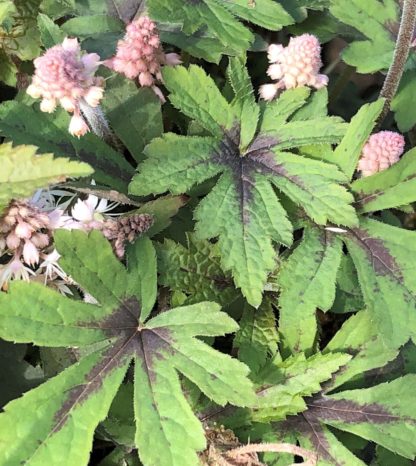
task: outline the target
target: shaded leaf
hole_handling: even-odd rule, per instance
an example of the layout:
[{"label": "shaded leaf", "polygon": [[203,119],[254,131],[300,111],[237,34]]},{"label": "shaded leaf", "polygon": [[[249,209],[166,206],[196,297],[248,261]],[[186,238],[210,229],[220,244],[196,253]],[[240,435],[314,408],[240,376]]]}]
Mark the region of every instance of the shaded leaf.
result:
[{"label": "shaded leaf", "polygon": [[[245,406],[253,401],[252,385],[247,378],[248,368],[241,363],[213,349],[194,337],[222,335],[236,330],[238,325],[213,303],[206,302],[165,312],[146,321],[154,296],[147,283],[131,291],[132,280],[155,280],[155,270],[146,272],[151,253],[149,240],[140,239],[128,272],[112,254],[110,245],[99,232],[61,231],[55,235],[58,250],[63,255],[62,266],[81,287],[97,298],[100,305],[96,306],[69,299],[43,286],[24,282],[12,283],[9,293],[0,293],[0,335],[7,339],[59,346],[84,346],[96,342],[96,352],[86,354],[78,362],[23,397],[8,404],[0,417],[0,462],[7,464],[20,463],[78,465],[87,464],[95,428],[106,416],[131,360],[135,361],[135,387],[134,408],[136,423],[135,443],[143,463],[178,466],[193,465],[197,460],[196,451],[205,448],[203,428],[188,405],[182,392],[177,372],[181,372],[215,402],[221,405],[228,403]],[[190,425],[192,435],[181,435]],[[62,457],[64,446],[66,454]]]}]

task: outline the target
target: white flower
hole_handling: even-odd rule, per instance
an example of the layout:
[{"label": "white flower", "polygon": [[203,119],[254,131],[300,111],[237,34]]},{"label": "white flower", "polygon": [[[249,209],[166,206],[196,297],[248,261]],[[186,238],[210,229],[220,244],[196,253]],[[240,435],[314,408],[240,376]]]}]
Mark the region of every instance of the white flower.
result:
[{"label": "white flower", "polygon": [[24,265],[19,259],[15,257],[9,263],[4,266],[0,267],[0,289],[4,287],[10,280],[19,280],[30,281],[30,275],[35,275],[35,273],[29,268]]},{"label": "white flower", "polygon": [[274,84],[267,84],[260,86],[260,88],[259,93],[261,98],[267,101],[269,101],[273,100],[276,95],[278,91],[278,86]]},{"label": "white flower", "polygon": [[44,269],[45,281],[45,285],[47,281],[52,281],[56,275],[66,282],[68,282],[68,277],[61,267],[58,262],[61,256],[55,248],[51,253],[45,256],[43,262],[39,266],[39,270]]},{"label": "white flower", "polygon": [[103,214],[108,214],[113,209],[120,204],[116,202],[110,203],[105,199],[100,199],[94,195],[89,195],[86,200],[78,200],[72,209],[71,214],[74,219],[81,223],[88,224],[92,222],[99,221],[99,222],[104,220]]},{"label": "white flower", "polygon": [[330,231],[336,233],[347,233],[347,230],[341,228],[335,227],[325,227],[325,230]]}]

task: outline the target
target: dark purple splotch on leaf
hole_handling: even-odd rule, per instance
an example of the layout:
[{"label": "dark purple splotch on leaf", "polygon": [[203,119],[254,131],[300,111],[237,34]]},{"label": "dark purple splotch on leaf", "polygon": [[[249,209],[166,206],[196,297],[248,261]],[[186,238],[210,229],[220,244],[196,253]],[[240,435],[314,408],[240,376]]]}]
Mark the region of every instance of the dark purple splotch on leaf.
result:
[{"label": "dark purple splotch on leaf", "polygon": [[81,404],[100,389],[104,380],[110,373],[135,357],[136,363],[141,363],[148,375],[150,382],[154,382],[154,373],[152,367],[155,360],[165,359],[166,354],[174,352],[169,344],[173,341],[170,329],[163,328],[149,329],[139,323],[141,309],[140,304],[135,297],[124,300],[112,314],[101,322],[79,322],[79,326],[101,328],[110,340],[110,345],[102,350],[102,356],[97,364],[91,368],[83,383],[73,387],[68,391],[66,399],[61,408],[55,413],[53,432],[59,431],[65,424],[74,407]]},{"label": "dark purple splotch on leaf", "polygon": [[364,229],[356,228],[349,230],[348,236],[353,240],[361,247],[362,247],[371,263],[376,274],[382,276],[390,276],[400,283],[402,283],[403,279],[402,273],[400,268],[392,255],[381,239],[375,238],[367,231]]}]

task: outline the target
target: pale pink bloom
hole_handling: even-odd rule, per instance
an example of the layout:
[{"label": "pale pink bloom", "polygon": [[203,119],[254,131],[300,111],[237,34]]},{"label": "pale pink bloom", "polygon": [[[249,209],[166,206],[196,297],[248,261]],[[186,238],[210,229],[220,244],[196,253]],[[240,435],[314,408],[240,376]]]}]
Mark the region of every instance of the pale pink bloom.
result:
[{"label": "pale pink bloom", "polygon": [[126,33],[123,39],[118,42],[116,55],[104,63],[109,67],[131,79],[137,79],[140,86],[152,88],[160,98],[161,94],[160,89],[156,87],[156,82],[161,81],[161,66],[165,65],[172,66],[180,64],[181,60],[179,55],[175,53],[165,54],[162,49],[158,32],[155,23],[145,16],[144,16],[129,24],[126,28]]},{"label": "pale pink bloom", "polygon": [[362,151],[357,170],[362,172],[362,176],[368,176],[386,169],[398,161],[403,153],[405,145],[405,141],[404,136],[396,132],[388,131],[381,131],[370,136]]},{"label": "pale pink bloom", "polygon": [[18,221],[18,222],[15,228],[15,235],[21,239],[26,239],[30,238],[34,229],[30,224],[23,221]]},{"label": "pale pink bloom", "polygon": [[287,47],[277,44],[271,44],[268,49],[268,59],[271,64],[268,69],[267,73],[276,83],[272,85],[268,84],[260,87],[260,96],[266,100],[272,100],[277,93],[279,89],[289,89],[303,86],[307,86],[319,89],[327,85],[328,81],[328,76],[319,73],[322,63],[320,56],[321,48],[318,40],[314,35],[308,34],[304,34],[300,36],[291,38]]},{"label": "pale pink bloom", "polygon": [[87,124],[84,119],[81,115],[80,113],[75,113],[72,117],[70,121],[70,124],[68,130],[70,134],[79,138],[84,135],[90,130]]},{"label": "pale pink bloom", "polygon": [[276,84],[265,84],[260,87],[259,93],[261,98],[267,101],[271,101],[275,98],[279,88]]},{"label": "pale pink bloom", "polygon": [[59,103],[67,111],[75,114],[76,118],[71,119],[70,133],[79,137],[83,135],[88,131],[88,127],[80,114],[80,102],[83,98],[92,108],[98,105],[103,96],[103,79],[94,75],[100,63],[100,57],[96,54],[83,54],[77,39],[66,38],[62,43],[47,50],[44,55],[34,60],[35,72],[31,83],[26,92],[34,98],[42,98],[40,109],[45,112],[53,112]]},{"label": "pale pink bloom", "polygon": [[38,248],[34,245],[32,241],[28,240],[26,240],[23,249],[23,254],[24,262],[29,265],[32,266],[36,265],[39,261],[39,252]]}]

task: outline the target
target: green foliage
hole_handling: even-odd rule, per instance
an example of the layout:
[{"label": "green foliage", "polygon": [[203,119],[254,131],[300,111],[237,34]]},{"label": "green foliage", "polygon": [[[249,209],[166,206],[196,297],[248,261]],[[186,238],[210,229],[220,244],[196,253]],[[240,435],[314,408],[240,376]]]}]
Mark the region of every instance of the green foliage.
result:
[{"label": "green foliage", "polygon": [[337,18],[343,22],[355,28],[360,34],[367,39],[355,41],[344,50],[342,56],[346,63],[356,67],[359,73],[369,73],[389,68],[392,58],[399,26],[401,11],[399,4],[396,0],[368,0],[364,3],[359,0],[353,0],[347,3],[342,0],[330,0],[330,12]]},{"label": "green foliage", "polygon": [[[416,28],[409,53],[399,68],[391,64],[402,52],[397,42],[400,22],[412,33],[408,18],[402,18],[403,0],[0,0],[0,134],[3,139],[0,153],[0,465],[200,466],[227,464],[225,453],[238,445],[281,442],[301,446],[318,455],[316,466],[410,466],[416,459],[416,410],[413,401],[416,378],[416,213],[415,112]],[[39,102],[25,93],[34,71],[33,60],[68,36],[78,39],[83,51],[100,55],[100,65],[95,75],[103,79],[104,94],[99,106],[111,132],[104,139],[93,131],[78,139],[67,133],[71,114],[59,107],[51,114],[40,111]],[[329,77],[328,86],[286,88],[284,79],[271,102],[258,97],[260,85],[276,82],[270,75],[279,74],[279,63],[269,69],[268,45],[287,45],[292,36],[314,34],[321,42],[322,73]],[[152,65],[153,87],[142,87],[139,79],[130,79],[108,67],[129,22],[148,14],[160,33],[160,46]],[[401,130],[406,140],[404,155],[392,166],[368,177],[356,171],[364,147],[372,133]],[[294,453],[258,453],[264,466],[291,466],[298,460]],[[305,51],[296,50],[289,74],[312,73]],[[404,74],[392,99],[378,97],[389,69],[389,79]],[[179,53],[183,66],[167,66],[164,54]],[[51,220],[48,228],[37,228],[37,209]],[[2,216],[5,207],[14,200],[17,208]],[[393,112],[384,118],[385,105]],[[235,464],[248,462],[243,455]],[[86,112],[87,97],[80,109]]]},{"label": "green foliage", "polygon": [[172,24],[176,26],[172,33],[163,35],[165,40],[179,46],[190,53],[198,57],[202,57],[210,61],[218,62],[221,54],[226,53],[230,55],[242,55],[254,40],[254,34],[238,20],[247,21],[265,28],[276,31],[287,25],[292,24],[294,20],[284,7],[272,0],[257,0],[253,2],[242,0],[227,0],[223,2],[216,0],[203,0],[199,2],[183,2],[179,0],[149,0],[148,6],[151,17],[161,23]]},{"label": "green foliage", "polygon": [[[148,238],[140,239],[130,251],[128,271],[116,260],[107,241],[99,233],[67,232],[63,231],[56,235],[57,248],[63,256],[63,267],[83,288],[96,297],[100,305],[96,306],[65,298],[41,285],[22,283],[13,284],[8,294],[0,294],[1,336],[9,340],[31,342],[44,346],[82,346],[99,343],[77,363],[20,399],[9,403],[0,417],[0,437],[2,445],[1,462],[7,464],[27,463],[42,464],[59,461],[63,464],[87,464],[93,433],[99,422],[103,420],[132,360],[135,368],[134,411],[137,424],[135,442],[144,464],[193,465],[196,461],[195,451],[205,448],[205,440],[202,427],[192,412],[182,393],[176,370],[197,384],[206,395],[220,405],[230,402],[242,406],[252,403],[253,397],[245,366],[196,339],[196,335],[215,336],[236,330],[237,324],[219,309],[218,305],[207,302],[180,308],[149,318],[155,300],[156,268],[155,254]],[[71,446],[62,459],[59,446],[69,438]],[[182,436],[183,429],[191,427],[190,435]],[[16,428],[22,421],[27,428],[23,431]],[[45,408],[39,409],[47,401]]]},{"label": "green foliage", "polygon": [[[170,190],[173,194],[189,191],[192,186],[222,173],[211,193],[201,202],[195,212],[197,234],[200,239],[218,237],[223,269],[231,271],[234,279],[251,305],[259,306],[267,275],[274,266],[272,240],[290,246],[292,239],[292,227],[273,190],[272,184],[302,207],[316,223],[325,224],[328,220],[338,224],[355,225],[356,217],[350,203],[352,198],[339,183],[346,181],[345,177],[332,165],[304,158],[285,150],[308,144],[338,141],[344,132],[344,124],[339,119],[327,117],[302,121],[286,121],[298,107],[281,107],[278,100],[267,109],[259,123],[259,132],[247,133],[245,120],[247,113],[249,118],[253,103],[250,97],[252,91],[242,69],[240,78],[235,77],[234,86],[237,90],[233,106],[229,104],[202,69],[192,65],[187,71],[183,66],[165,70],[164,75],[166,86],[171,90],[170,101],[189,117],[197,121],[211,136],[180,136],[170,133],[152,141],[146,149],[147,159],[140,167],[130,186],[130,193],[137,195],[157,194]],[[325,132],[317,134],[316,128],[325,127]],[[205,92],[200,92],[201,85]]]},{"label": "green foliage", "polygon": [[22,145],[14,147],[10,143],[0,145],[0,162],[2,169],[0,173],[0,212],[8,203],[11,199],[28,197],[32,195],[36,189],[44,187],[56,183],[64,181],[68,177],[76,177],[87,176],[93,173],[92,168],[84,163],[74,162],[67,159],[61,158],[54,159],[52,154],[46,154],[40,155],[36,153],[37,149],[35,146]]}]

